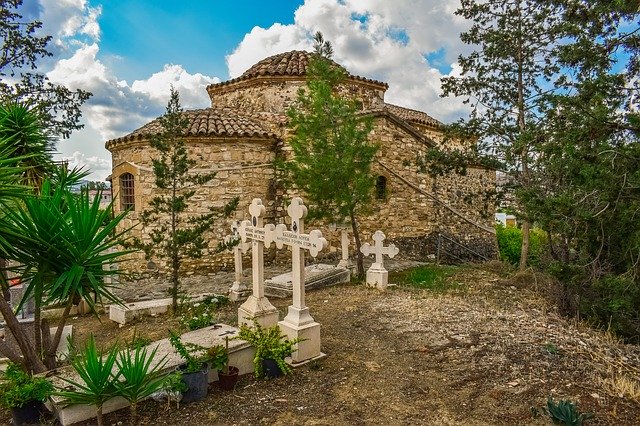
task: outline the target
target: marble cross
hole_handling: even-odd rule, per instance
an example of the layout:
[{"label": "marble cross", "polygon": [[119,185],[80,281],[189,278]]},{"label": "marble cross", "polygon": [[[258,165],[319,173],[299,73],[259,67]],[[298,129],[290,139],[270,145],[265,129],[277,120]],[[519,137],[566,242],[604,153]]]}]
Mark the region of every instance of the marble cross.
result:
[{"label": "marble cross", "polygon": [[253,294],[238,308],[238,323],[251,325],[253,317],[259,322],[261,326],[268,327],[276,324],[278,319],[278,314],[277,310],[268,300],[264,295],[264,247],[270,245],[275,234],[274,229],[274,225],[263,225],[264,217],[266,213],[266,209],[260,198],[254,198],[249,207],[249,212],[251,216],[251,220],[246,220],[241,223],[238,229],[242,242],[245,243],[251,239],[252,259],[252,286]]},{"label": "marble cross", "polygon": [[235,278],[232,286],[229,292],[229,296],[232,301],[236,301],[242,299],[247,296],[245,294],[248,289],[245,283],[242,282],[242,255],[248,251],[252,244],[248,242],[242,242],[239,232],[240,222],[238,221],[234,221],[231,226],[231,235],[225,237],[225,241],[228,243],[240,240],[232,249],[234,256],[234,260]]},{"label": "marble cross", "polygon": [[371,269],[384,269],[383,259],[383,255],[387,255],[388,257],[392,258],[399,253],[399,250],[393,243],[388,246],[383,246],[383,242],[386,238],[384,233],[378,229],[374,234],[372,238],[375,242],[373,247],[368,243],[362,244],[360,251],[366,256],[373,254],[375,254],[375,262],[372,266]]},{"label": "marble cross", "polygon": [[316,322],[309,313],[309,308],[305,306],[305,263],[304,254],[306,250],[314,257],[329,245],[319,230],[314,230],[305,235],[304,230],[304,219],[307,214],[307,209],[299,197],[294,197],[286,210],[291,219],[291,230],[287,230],[286,225],[282,224],[278,225],[275,230],[275,242],[278,249],[286,245],[291,247],[292,253],[292,279],[293,303],[288,308],[288,312],[284,319],[278,323],[283,333],[290,339],[301,339],[291,357],[293,363],[297,363],[323,356],[320,350],[320,324]]},{"label": "marble cross", "polygon": [[[307,214],[307,208],[300,197],[294,197],[287,209],[287,213],[291,219],[291,231],[287,230],[286,225],[282,224],[275,227],[275,239],[276,246],[279,250],[286,245],[291,247],[292,251],[292,271],[293,307],[299,310],[305,310],[305,274],[304,251],[309,251],[312,257],[316,257],[320,251],[327,247],[328,243],[319,230],[314,230],[307,234],[304,233],[304,219]],[[309,314],[308,318],[300,320],[309,322],[313,321]]]}]

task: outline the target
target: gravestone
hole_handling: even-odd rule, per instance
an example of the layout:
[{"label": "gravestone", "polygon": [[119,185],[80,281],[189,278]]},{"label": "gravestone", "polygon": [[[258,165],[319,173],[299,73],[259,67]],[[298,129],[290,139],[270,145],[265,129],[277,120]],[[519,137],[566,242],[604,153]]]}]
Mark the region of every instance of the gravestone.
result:
[{"label": "gravestone", "polygon": [[278,323],[283,333],[290,339],[299,338],[303,340],[297,344],[297,350],[291,355],[292,363],[299,363],[325,355],[320,352],[320,329],[321,325],[314,320],[305,304],[305,267],[304,252],[308,250],[313,258],[322,250],[328,246],[326,239],[322,237],[322,233],[318,230],[314,230],[307,234],[304,233],[304,219],[307,214],[307,209],[300,197],[294,197],[286,210],[291,220],[291,230],[287,230],[286,225],[280,224],[275,227],[275,239],[276,246],[279,250],[286,245],[291,247],[292,255],[292,268],[293,302],[288,308],[288,312],[285,318]]},{"label": "gravestone", "polygon": [[238,309],[238,325],[245,324],[252,325],[252,319],[257,320],[260,325],[267,328],[277,324],[279,317],[277,309],[271,304],[264,294],[264,247],[270,245],[273,240],[274,234],[274,225],[263,225],[263,218],[266,212],[266,210],[260,198],[254,198],[251,203],[249,210],[251,216],[251,220],[246,220],[242,222],[239,228],[239,233],[243,243],[251,240],[252,260],[252,293],[242,305]]},{"label": "gravestone", "polygon": [[[314,264],[305,267],[305,290],[317,289],[348,282],[350,281],[350,271],[344,268],[326,264]],[[293,275],[291,271],[265,280],[265,295],[268,297],[285,298],[289,298],[293,296]]]},{"label": "gravestone", "polygon": [[361,251],[365,256],[369,256],[371,254],[375,254],[375,261],[367,271],[366,276],[366,285],[378,288],[382,290],[386,289],[388,282],[388,271],[384,268],[383,259],[383,255],[387,255],[391,258],[398,254],[399,250],[393,243],[386,247],[382,245],[386,237],[382,231],[378,230],[374,234],[372,238],[374,241],[374,246],[372,246],[368,243],[363,244],[361,247]]},{"label": "gravestone", "polygon": [[239,243],[232,248],[234,256],[234,265],[235,275],[233,284],[229,291],[229,299],[232,301],[236,301],[245,300],[249,294],[249,288],[243,280],[242,272],[243,274],[242,255],[248,251],[252,244],[248,242],[242,242],[239,233],[240,221],[234,221],[231,227],[232,234],[225,240],[228,242],[232,242],[236,240],[240,240]]}]

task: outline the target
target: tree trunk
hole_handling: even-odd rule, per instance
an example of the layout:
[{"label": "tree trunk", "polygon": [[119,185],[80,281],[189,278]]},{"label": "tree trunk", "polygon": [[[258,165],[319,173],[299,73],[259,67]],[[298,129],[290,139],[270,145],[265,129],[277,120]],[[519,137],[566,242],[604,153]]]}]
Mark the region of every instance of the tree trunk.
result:
[{"label": "tree trunk", "polygon": [[172,266],[171,277],[172,275],[172,301],[173,315],[176,316],[178,312],[178,300],[179,278],[178,274],[179,270],[179,261],[175,254],[171,260]]},{"label": "tree trunk", "polygon": [[97,407],[97,425],[99,426],[103,426],[103,411],[102,413],[103,408],[101,404],[100,406]]},{"label": "tree trunk", "polygon": [[5,300],[10,301],[11,295],[10,295],[8,278],[7,273],[7,260],[3,258],[0,258],[0,283],[2,287],[2,293]]},{"label": "tree trunk", "polygon": [[60,342],[64,327],[68,318],[71,309],[73,305],[73,297],[70,297],[65,308],[57,326],[56,332],[47,349],[46,347],[46,359],[53,359],[53,365],[47,365],[47,367],[51,369],[56,367],[55,363],[56,355],[57,348]]},{"label": "tree trunk", "polygon": [[33,296],[34,300],[34,334],[35,350],[37,354],[43,354],[44,350],[43,350],[41,330],[41,319],[42,293],[42,286],[43,284],[41,278],[37,275],[32,279],[36,281],[34,287],[34,292]]},{"label": "tree trunk", "polygon": [[364,257],[360,249],[361,247],[361,243],[357,221],[354,214],[353,209],[350,212],[350,219],[353,233],[355,242],[356,259],[357,271],[357,276],[359,279],[363,279],[365,274],[364,271],[363,259]]},{"label": "tree trunk", "polygon": [[24,359],[17,362],[22,364],[26,370],[35,373],[40,373],[46,371],[46,367],[40,359],[26,333],[18,321],[9,304],[4,298],[0,298],[0,311],[6,323],[6,326],[13,335]]},{"label": "tree trunk", "polygon": [[524,220],[522,226],[522,236],[523,234],[521,249],[521,253],[519,267],[519,271],[525,270],[527,266],[527,261],[529,252],[530,238],[530,224],[529,220]]}]

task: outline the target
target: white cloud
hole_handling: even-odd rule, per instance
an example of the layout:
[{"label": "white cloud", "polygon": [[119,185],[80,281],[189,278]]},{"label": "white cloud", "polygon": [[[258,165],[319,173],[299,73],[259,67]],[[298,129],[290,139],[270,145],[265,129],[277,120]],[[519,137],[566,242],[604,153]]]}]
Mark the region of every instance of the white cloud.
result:
[{"label": "white cloud", "polygon": [[53,44],[64,51],[74,44],[74,38],[80,36],[87,36],[90,41],[99,41],[100,37],[100,28],[98,23],[98,19],[102,11],[101,6],[95,7],[90,7],[85,0],[39,0],[41,7],[41,13],[39,18],[43,23],[42,33],[53,35]]},{"label": "white cloud", "polygon": [[82,167],[92,171],[92,175],[91,179],[104,180],[111,172],[111,161],[105,158],[102,158],[98,156],[89,156],[79,151],[74,151],[70,156],[61,156],[62,161],[68,161],[70,168],[77,167]]},{"label": "white cloud", "polygon": [[132,83],[131,88],[134,92],[147,94],[151,100],[157,103],[164,104],[168,101],[170,92],[171,84],[180,94],[181,103],[184,108],[194,108],[206,106],[210,103],[207,93],[204,89],[207,85],[220,82],[220,78],[207,76],[200,73],[193,74],[189,74],[181,65],[167,64],[162,71],[155,73],[146,80],[136,80]]},{"label": "white cloud", "polygon": [[307,0],[295,13],[293,24],[285,25],[277,23],[266,29],[255,27],[242,41],[235,51],[226,58],[231,77],[238,76],[257,61],[271,55],[294,49],[311,49],[311,35],[320,30],[327,40],[331,40],[335,51],[333,59],[347,68],[351,73],[387,82],[390,86],[385,98],[387,102],[422,110],[444,121],[450,121],[463,114],[464,108],[459,99],[440,99],[440,81],[443,73],[426,59],[430,54],[441,53],[439,60],[455,70],[455,56],[464,48],[459,40],[459,33],[465,29],[465,22],[452,14],[458,6],[458,0],[348,0]]}]

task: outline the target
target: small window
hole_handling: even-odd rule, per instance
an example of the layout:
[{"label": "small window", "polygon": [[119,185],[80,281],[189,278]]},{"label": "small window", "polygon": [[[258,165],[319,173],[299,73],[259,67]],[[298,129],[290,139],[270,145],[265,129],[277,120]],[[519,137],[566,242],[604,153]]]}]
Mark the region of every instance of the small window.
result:
[{"label": "small window", "polygon": [[125,173],[120,176],[120,190],[121,204],[122,210],[135,210],[134,176],[129,173]]},{"label": "small window", "polygon": [[376,198],[378,199],[382,199],[382,200],[386,199],[387,193],[387,181],[386,177],[382,176],[378,176],[376,180]]}]

